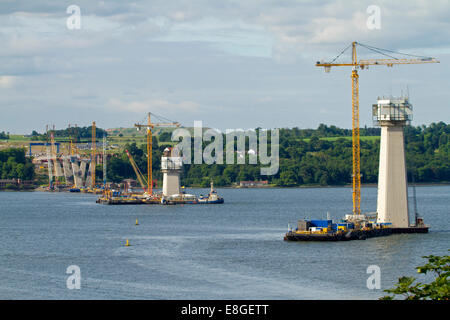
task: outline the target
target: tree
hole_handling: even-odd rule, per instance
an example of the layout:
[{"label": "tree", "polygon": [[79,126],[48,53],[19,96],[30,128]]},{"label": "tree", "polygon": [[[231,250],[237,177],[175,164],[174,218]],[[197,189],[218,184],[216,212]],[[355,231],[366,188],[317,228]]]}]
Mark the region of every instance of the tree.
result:
[{"label": "tree", "polygon": [[280,174],[280,181],[283,186],[295,186],[297,183],[297,177],[293,171],[285,171]]},{"label": "tree", "polygon": [[0,179],[14,179],[29,180],[33,180],[35,176],[34,170],[34,166],[30,158],[25,158],[25,150],[22,148],[7,148],[9,149],[0,150]]},{"label": "tree", "polygon": [[434,281],[427,283],[413,283],[417,280],[413,277],[406,277],[406,276],[399,278],[398,282],[394,288],[385,290],[384,291],[394,295],[380,298],[382,300],[390,300],[394,299],[396,295],[401,295],[405,297],[405,300],[450,300],[450,283],[449,279],[450,273],[450,255],[441,256],[429,255],[422,258],[428,259],[428,263],[422,266],[416,267],[418,273],[422,274],[433,273],[435,277]]},{"label": "tree", "polygon": [[0,131],[0,139],[9,139],[9,133],[5,133],[3,130],[1,133]]},{"label": "tree", "polygon": [[167,131],[165,131],[161,133],[158,138],[159,138],[159,141],[164,142],[170,142],[171,140],[172,133]]}]

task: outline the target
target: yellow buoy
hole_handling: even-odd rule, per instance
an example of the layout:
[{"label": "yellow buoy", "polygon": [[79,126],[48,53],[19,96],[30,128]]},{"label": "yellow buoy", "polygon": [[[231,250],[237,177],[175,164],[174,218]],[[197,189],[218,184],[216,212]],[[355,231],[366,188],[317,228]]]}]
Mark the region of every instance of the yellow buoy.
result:
[{"label": "yellow buoy", "polygon": [[138,220],[137,218],[136,221],[135,225],[139,225]]},{"label": "yellow buoy", "polygon": [[126,243],[125,246],[130,246],[129,241],[130,240],[126,239]]}]

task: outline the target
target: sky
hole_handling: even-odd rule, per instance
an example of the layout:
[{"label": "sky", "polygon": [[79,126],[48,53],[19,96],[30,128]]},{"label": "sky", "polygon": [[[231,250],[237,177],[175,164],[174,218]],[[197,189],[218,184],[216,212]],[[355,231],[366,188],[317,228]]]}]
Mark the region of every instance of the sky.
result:
[{"label": "sky", "polygon": [[[38,1],[0,0],[0,131],[28,134],[33,130],[43,132],[47,124],[63,129],[70,125],[89,126],[94,120],[100,128],[130,127],[144,120],[148,111],[192,127],[195,121],[202,121],[203,125],[221,130],[243,128],[315,128],[321,123],[351,129],[351,67],[334,67],[329,74],[315,66],[316,61],[330,61],[353,41],[381,48],[424,56],[436,57],[441,63],[397,66],[375,66],[359,71],[361,126],[372,126],[371,107],[379,96],[399,95],[408,91],[414,110],[413,126],[441,121],[450,122],[449,64],[450,60],[450,1],[432,0],[363,1],[359,0],[328,1],[324,0],[244,0],[158,0],[144,1],[42,0]],[[384,58],[378,54],[358,46],[358,56],[362,58]],[[80,9],[79,28],[73,28],[74,11],[67,9],[74,4]],[[338,61],[349,61],[351,56],[344,53]],[[379,8],[379,15],[369,7]]]}]

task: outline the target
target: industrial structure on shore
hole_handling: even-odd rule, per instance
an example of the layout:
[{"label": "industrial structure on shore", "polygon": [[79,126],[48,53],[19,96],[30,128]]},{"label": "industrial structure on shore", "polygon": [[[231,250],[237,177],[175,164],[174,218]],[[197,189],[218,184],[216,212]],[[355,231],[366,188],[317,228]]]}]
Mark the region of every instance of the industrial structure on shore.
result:
[{"label": "industrial structure on shore", "polygon": [[[60,153],[60,143],[56,142],[54,134],[55,129],[51,130],[46,129],[47,143],[30,143],[30,156],[32,146],[37,145],[41,145],[45,146],[45,155],[36,158],[35,161],[47,164],[48,184],[47,191],[59,191],[82,192],[99,193],[105,188],[106,180],[106,165],[107,159],[106,150],[107,146],[106,141],[106,137],[103,138],[103,155],[97,154],[96,149],[97,142],[96,135],[96,125],[93,121],[92,128],[92,141],[90,145],[90,157],[80,155],[76,140],[77,132],[77,127],[69,128],[71,134],[68,154]],[[100,158],[103,168],[103,185],[97,183],[95,168]]]}]

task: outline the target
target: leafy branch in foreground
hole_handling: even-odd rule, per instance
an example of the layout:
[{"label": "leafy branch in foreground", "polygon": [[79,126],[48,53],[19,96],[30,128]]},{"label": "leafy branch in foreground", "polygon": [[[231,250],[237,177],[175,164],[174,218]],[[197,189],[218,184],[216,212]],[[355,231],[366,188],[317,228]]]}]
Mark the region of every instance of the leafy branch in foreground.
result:
[{"label": "leafy branch in foreground", "polygon": [[407,300],[450,300],[450,283],[449,279],[450,273],[450,255],[442,256],[429,255],[422,258],[428,259],[428,263],[422,266],[416,267],[418,273],[424,274],[431,273],[435,275],[434,281],[427,283],[422,283],[418,282],[415,284],[413,283],[417,280],[413,277],[400,277],[394,288],[385,290],[383,291],[393,295],[384,296],[379,299],[384,300],[390,300],[394,299],[396,295],[402,295]]}]

